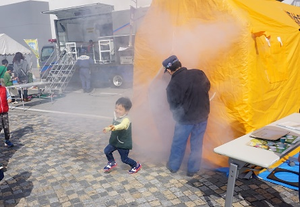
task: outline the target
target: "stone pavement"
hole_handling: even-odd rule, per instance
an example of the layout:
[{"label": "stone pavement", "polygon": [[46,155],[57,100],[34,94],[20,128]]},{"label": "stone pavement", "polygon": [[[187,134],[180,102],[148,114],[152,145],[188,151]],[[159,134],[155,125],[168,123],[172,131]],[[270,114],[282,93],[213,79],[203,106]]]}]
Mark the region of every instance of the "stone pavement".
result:
[{"label": "stone pavement", "polygon": [[[16,146],[12,148],[7,148],[0,144],[0,160],[6,167],[5,177],[0,183],[0,206],[44,206],[63,207],[72,206],[76,207],[85,206],[91,207],[106,206],[224,206],[227,178],[225,174],[211,170],[202,170],[192,178],[185,175],[185,170],[174,174],[170,173],[165,167],[165,163],[142,162],[142,169],[136,174],[128,174],[129,167],[121,163],[119,156],[115,154],[119,166],[110,173],[103,173],[103,168],[107,162],[103,150],[108,142],[109,134],[102,134],[102,127],[110,123],[116,99],[121,96],[131,96],[132,92],[130,89],[122,89],[105,88],[97,89],[90,94],[84,94],[79,91],[68,92],[65,97],[58,98],[52,104],[49,100],[33,101],[26,104],[23,111],[21,104],[14,104],[9,113],[12,136],[11,140]],[[238,179],[236,185],[233,206],[299,206],[298,199],[298,191],[293,190],[257,179],[244,180]],[[132,150],[130,157],[135,158],[139,156]],[[4,139],[2,132],[0,138]]]}]

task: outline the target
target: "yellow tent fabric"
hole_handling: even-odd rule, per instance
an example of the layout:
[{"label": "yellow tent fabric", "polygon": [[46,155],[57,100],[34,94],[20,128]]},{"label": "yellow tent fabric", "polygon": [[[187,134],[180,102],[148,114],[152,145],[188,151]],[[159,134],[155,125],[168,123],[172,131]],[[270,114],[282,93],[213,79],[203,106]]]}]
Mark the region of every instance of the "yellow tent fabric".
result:
[{"label": "yellow tent fabric", "polygon": [[160,160],[167,160],[173,135],[174,123],[166,99],[165,89],[170,79],[169,75],[163,73],[161,62],[170,55],[176,54],[185,67],[201,69],[206,73],[211,82],[211,111],[204,143],[203,164],[215,166],[227,166],[227,159],[214,153],[213,149],[220,145],[290,114],[299,111],[300,105],[300,87],[298,83],[300,79],[299,45],[300,41],[300,8],[285,4],[277,1],[257,0],[228,0],[224,1],[214,0],[153,0],[150,8],[137,33],[135,41],[134,80],[134,87],[132,116],[133,124],[133,137],[135,144],[135,150],[140,151],[147,159]]}]

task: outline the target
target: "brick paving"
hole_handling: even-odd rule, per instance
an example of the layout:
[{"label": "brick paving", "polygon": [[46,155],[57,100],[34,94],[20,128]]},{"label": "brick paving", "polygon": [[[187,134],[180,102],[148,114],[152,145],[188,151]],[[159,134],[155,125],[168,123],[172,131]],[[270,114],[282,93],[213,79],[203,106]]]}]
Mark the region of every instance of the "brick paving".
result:
[{"label": "brick paving", "polygon": [[[108,141],[109,134],[103,134],[101,126],[108,121],[101,118],[66,114],[47,113],[28,110],[24,111],[14,109],[9,113],[12,136],[11,140],[16,146],[12,148],[8,148],[0,144],[0,162],[6,166],[5,178],[0,182],[0,205],[5,207],[16,206],[75,207],[85,206],[89,207],[108,206],[192,206],[224,206],[227,178],[225,174],[211,170],[202,170],[192,178],[185,175],[185,171],[180,171],[174,174],[170,173],[165,167],[165,163],[159,163],[143,162],[141,170],[136,174],[128,174],[129,167],[121,163],[119,156],[115,155],[119,166],[110,173],[104,173],[102,169],[107,163],[103,150]],[[293,190],[257,179],[246,180],[238,179],[236,183],[235,194],[233,200],[233,207],[248,206],[299,206],[298,199],[298,191]],[[0,135],[0,140],[4,140],[3,131]],[[130,156],[137,157],[133,150]],[[116,99],[112,97],[113,103]]]}]

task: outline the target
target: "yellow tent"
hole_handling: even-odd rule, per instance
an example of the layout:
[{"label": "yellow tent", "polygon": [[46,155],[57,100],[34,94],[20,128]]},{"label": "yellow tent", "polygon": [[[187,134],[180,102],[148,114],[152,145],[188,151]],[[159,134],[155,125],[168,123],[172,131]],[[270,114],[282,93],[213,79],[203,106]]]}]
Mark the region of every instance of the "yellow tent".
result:
[{"label": "yellow tent", "polygon": [[215,166],[224,166],[228,164],[226,158],[215,154],[213,148],[288,115],[299,111],[300,105],[300,64],[298,56],[300,52],[300,8],[285,4],[277,1],[257,0],[228,0],[224,1],[214,0],[153,0],[150,8],[140,27],[135,40],[134,93],[132,114],[133,122],[133,139],[136,144],[135,150],[140,151],[147,159],[160,160],[167,160],[173,133],[174,123],[166,99],[165,89],[170,79],[169,75],[163,73],[161,62],[170,55],[176,54],[185,67],[202,69],[211,81],[211,111],[204,143],[203,163]]}]

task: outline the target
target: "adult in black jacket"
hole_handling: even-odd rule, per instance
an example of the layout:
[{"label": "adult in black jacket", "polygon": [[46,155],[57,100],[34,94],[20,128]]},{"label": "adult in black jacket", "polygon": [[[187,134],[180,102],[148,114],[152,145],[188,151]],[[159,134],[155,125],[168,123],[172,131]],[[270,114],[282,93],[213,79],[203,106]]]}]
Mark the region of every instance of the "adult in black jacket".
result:
[{"label": "adult in black jacket", "polygon": [[202,70],[194,69],[189,70],[181,65],[181,63],[174,54],[162,62],[165,69],[172,77],[167,87],[167,98],[173,117],[176,122],[173,140],[169,160],[166,167],[173,173],[177,172],[181,165],[184,156],[186,145],[190,135],[190,141],[191,153],[189,154],[187,175],[192,176],[200,170],[202,151],[203,137],[206,129],[208,116],[210,111],[209,93],[210,83],[204,72]]}]

